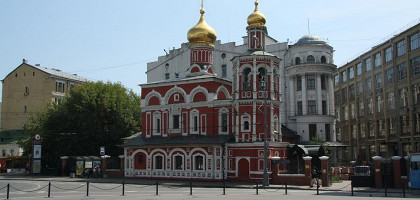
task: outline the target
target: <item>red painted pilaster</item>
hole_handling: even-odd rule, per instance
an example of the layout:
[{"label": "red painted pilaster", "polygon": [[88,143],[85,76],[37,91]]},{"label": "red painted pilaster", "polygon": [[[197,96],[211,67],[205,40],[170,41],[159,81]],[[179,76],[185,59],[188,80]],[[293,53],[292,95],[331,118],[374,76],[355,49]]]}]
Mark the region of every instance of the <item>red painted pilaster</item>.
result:
[{"label": "red painted pilaster", "polygon": [[376,156],[372,157],[372,158],[374,162],[375,178],[375,187],[377,188],[381,188],[382,186],[382,180],[381,167],[381,163],[382,157],[378,156]]},{"label": "red painted pilaster", "polygon": [[400,162],[401,158],[400,156],[394,156],[392,157],[391,158],[393,163],[394,175],[394,187],[396,188],[400,188],[402,187],[401,174],[401,166]]},{"label": "red painted pilaster", "polygon": [[311,163],[312,157],[310,156],[305,156],[307,157],[303,157],[305,164],[305,176],[307,180],[307,184],[306,185],[310,186],[312,181],[312,170]]},{"label": "red painted pilaster", "polygon": [[319,158],[321,161],[321,169],[322,175],[321,173],[322,186],[325,187],[329,186],[328,173],[328,161],[329,157],[325,156],[323,156]]}]

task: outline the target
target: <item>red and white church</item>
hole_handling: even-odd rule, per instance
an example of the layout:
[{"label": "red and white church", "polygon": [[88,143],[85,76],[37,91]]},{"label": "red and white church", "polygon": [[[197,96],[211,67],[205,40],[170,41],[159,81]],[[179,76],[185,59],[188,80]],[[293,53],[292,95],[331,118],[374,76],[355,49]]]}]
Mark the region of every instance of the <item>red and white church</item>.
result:
[{"label": "red and white church", "polygon": [[[213,66],[216,36],[216,31],[207,24],[204,15],[204,8],[200,10],[201,16],[198,23],[188,31],[188,39],[187,56],[178,56],[189,65],[176,67],[183,69],[171,80],[168,73],[158,81],[149,81],[141,86],[142,126],[142,131],[138,136],[123,144],[124,150],[124,177],[161,179],[216,180],[228,180],[261,181],[263,177],[264,165],[264,134],[267,130],[268,162],[273,158],[278,159],[287,159],[287,148],[292,138],[282,135],[281,110],[280,63],[281,59],[276,56],[266,52],[266,40],[273,40],[267,35],[266,18],[258,9],[258,3],[256,0],[254,12],[247,19],[247,49],[236,55],[231,60],[231,77],[225,78],[216,75],[219,66]],[[219,50],[217,59],[224,59],[222,50]],[[271,168],[269,163],[267,172],[271,175]],[[174,67],[162,62],[165,67]]]}]

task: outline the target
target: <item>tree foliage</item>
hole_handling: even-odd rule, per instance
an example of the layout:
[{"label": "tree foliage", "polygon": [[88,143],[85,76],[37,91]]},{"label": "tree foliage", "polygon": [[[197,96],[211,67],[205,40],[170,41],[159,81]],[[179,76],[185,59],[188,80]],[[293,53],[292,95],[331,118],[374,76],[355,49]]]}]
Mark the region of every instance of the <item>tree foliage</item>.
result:
[{"label": "tree foliage", "polygon": [[119,83],[88,82],[71,88],[70,94],[61,104],[48,106],[44,111],[39,113],[25,124],[25,132],[30,136],[19,141],[27,153],[30,152],[32,139],[35,134],[40,134],[43,141],[42,150],[43,164],[48,164],[52,167],[58,163],[61,156],[66,156],[99,155],[99,150],[102,145],[106,148],[106,155],[117,156],[122,154],[122,149],[116,146],[121,143],[121,138],[129,136],[141,130],[141,118],[140,97],[132,91],[125,88]]}]

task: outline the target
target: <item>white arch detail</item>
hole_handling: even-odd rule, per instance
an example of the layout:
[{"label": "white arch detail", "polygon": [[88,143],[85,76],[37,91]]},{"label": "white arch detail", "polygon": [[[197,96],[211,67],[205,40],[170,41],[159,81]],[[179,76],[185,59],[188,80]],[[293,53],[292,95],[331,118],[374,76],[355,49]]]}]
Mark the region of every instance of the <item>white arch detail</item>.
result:
[{"label": "white arch detail", "polygon": [[230,99],[231,97],[231,96],[227,88],[223,85],[221,86],[217,89],[216,94],[214,98],[216,100],[219,93],[220,92],[224,92],[224,93],[226,97],[226,99]]},{"label": "white arch detail", "polygon": [[167,91],[164,98],[165,98],[165,104],[167,105],[169,101],[169,99],[173,93],[178,92],[182,94],[184,99],[185,103],[189,103],[189,101],[188,101],[186,92],[180,87],[174,86],[174,87]]},{"label": "white arch detail", "polygon": [[189,102],[195,102],[193,101],[195,94],[197,94],[199,92],[203,92],[206,97],[206,101],[210,100],[209,97],[208,90],[205,88],[201,86],[198,86],[194,88],[190,93],[190,97]]},{"label": "white arch detail", "polygon": [[162,97],[160,93],[154,90],[153,90],[147,94],[145,98],[146,107],[147,106],[149,105],[149,101],[152,97],[156,96],[159,100],[159,104],[162,105],[163,105],[162,102]]}]

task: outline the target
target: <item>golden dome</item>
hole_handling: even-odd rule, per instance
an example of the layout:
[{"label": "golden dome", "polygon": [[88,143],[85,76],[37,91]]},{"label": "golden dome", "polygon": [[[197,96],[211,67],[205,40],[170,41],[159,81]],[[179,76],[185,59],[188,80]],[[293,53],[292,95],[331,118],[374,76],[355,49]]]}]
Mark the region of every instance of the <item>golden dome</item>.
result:
[{"label": "golden dome", "polygon": [[247,21],[248,25],[251,26],[264,26],[266,22],[266,18],[263,14],[259,12],[258,7],[258,1],[256,0],[255,3],[255,9],[253,13],[248,16]]},{"label": "golden dome", "polygon": [[205,12],[203,8],[200,10],[201,16],[199,22],[193,27],[189,30],[187,34],[187,38],[190,43],[190,45],[202,45],[214,47],[213,43],[216,41],[217,35],[215,30],[210,26],[206,23],[206,21],[203,16]]}]

